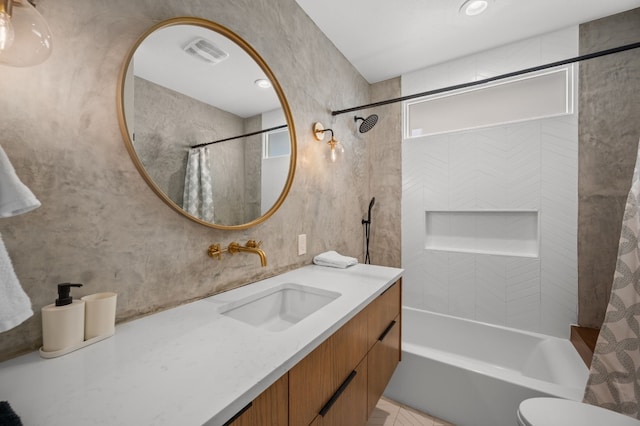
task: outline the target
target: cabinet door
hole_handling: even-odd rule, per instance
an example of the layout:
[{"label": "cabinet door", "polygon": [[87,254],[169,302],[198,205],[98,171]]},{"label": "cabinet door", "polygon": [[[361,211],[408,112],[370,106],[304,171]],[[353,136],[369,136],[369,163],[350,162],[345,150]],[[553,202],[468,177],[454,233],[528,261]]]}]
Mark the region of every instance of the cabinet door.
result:
[{"label": "cabinet door", "polygon": [[388,326],[381,337],[370,351],[367,358],[368,362],[368,378],[367,417],[371,414],[388,383],[400,360],[400,316],[398,315]]},{"label": "cabinet door", "polygon": [[342,390],[335,398],[329,407],[315,418],[311,426],[335,426],[339,425],[358,426],[365,426],[367,419],[367,400],[366,396],[367,390],[367,360],[365,357],[355,370],[355,374],[350,381],[339,388]]},{"label": "cabinet door", "polygon": [[281,378],[256,398],[247,409],[225,424],[231,426],[288,426],[288,373]]}]

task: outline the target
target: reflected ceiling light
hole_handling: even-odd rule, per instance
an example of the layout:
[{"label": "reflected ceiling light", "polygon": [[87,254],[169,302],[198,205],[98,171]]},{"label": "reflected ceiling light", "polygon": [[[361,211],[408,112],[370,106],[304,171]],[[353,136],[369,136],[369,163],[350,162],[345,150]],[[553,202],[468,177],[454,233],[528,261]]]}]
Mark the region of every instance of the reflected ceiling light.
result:
[{"label": "reflected ceiling light", "polygon": [[258,87],[263,89],[267,89],[272,87],[271,83],[269,80],[262,78],[260,79],[255,80],[254,84]]},{"label": "reflected ceiling light", "polygon": [[459,10],[462,14],[463,13],[468,16],[475,16],[480,14],[484,12],[488,8],[489,2],[488,0],[466,0],[462,5]]},{"label": "reflected ceiling light", "polygon": [[325,129],[321,123],[317,122],[313,126],[313,132],[315,139],[319,141],[324,141],[324,132],[331,132],[331,139],[327,143],[330,149],[329,156],[331,162],[336,162],[339,156],[344,153],[344,149],[340,142],[335,139],[332,129]]},{"label": "reflected ceiling light", "polygon": [[0,0],[0,63],[12,66],[21,67],[36,65],[47,59],[51,53],[52,47],[52,38],[50,30],[45,20],[36,10],[32,3],[26,0]]}]

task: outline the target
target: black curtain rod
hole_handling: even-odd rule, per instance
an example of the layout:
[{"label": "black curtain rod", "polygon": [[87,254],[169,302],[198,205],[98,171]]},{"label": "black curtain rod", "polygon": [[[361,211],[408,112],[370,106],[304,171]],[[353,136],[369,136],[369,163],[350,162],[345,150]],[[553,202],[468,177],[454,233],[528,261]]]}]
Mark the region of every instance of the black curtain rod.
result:
[{"label": "black curtain rod", "polygon": [[595,58],[629,50],[635,49],[640,47],[640,42],[636,42],[618,47],[604,50],[567,59],[546,64],[504,74],[485,79],[446,87],[392,99],[381,101],[360,106],[331,112],[332,116],[343,114],[373,107],[381,106],[422,97],[465,88],[483,84],[528,73]]},{"label": "black curtain rod", "polygon": [[210,142],[199,144],[189,148],[192,149],[198,148],[218,143],[241,138],[255,135],[284,128],[288,127],[288,125],[283,125],[277,126],[262,130],[249,133],[242,135],[231,137]]}]

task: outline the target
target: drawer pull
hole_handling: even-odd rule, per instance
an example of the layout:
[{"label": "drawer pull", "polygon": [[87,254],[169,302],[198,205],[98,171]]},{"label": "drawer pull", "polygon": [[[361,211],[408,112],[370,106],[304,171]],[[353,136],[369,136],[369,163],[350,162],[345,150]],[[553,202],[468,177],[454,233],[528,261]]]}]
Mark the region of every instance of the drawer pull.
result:
[{"label": "drawer pull", "polygon": [[357,373],[354,369],[347,378],[336,391],[333,395],[329,400],[319,412],[320,416],[324,417],[336,401],[345,390],[350,383],[355,377]]},{"label": "drawer pull", "polygon": [[229,426],[243,414],[252,407],[252,402],[249,402],[248,404],[237,413],[229,420],[226,422],[225,422],[223,426]]},{"label": "drawer pull", "polygon": [[386,336],[396,324],[396,322],[395,320],[390,323],[380,336],[378,340],[380,341],[384,340],[384,339]]}]

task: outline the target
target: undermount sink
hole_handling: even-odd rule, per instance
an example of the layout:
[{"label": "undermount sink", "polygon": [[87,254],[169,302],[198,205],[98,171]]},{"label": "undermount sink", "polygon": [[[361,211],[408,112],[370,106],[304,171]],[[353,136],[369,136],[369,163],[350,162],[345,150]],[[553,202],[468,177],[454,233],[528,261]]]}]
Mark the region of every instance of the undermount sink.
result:
[{"label": "undermount sink", "polygon": [[219,312],[223,315],[233,318],[255,327],[271,331],[283,331],[302,320],[337,298],[341,295],[340,293],[293,283],[285,283],[270,289],[230,303],[221,307]]}]

